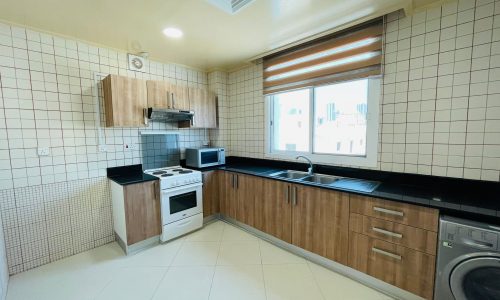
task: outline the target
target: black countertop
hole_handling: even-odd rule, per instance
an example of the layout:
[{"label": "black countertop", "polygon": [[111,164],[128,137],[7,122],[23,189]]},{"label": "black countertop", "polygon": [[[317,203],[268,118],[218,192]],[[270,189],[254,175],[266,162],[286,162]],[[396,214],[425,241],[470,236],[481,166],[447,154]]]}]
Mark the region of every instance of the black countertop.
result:
[{"label": "black countertop", "polygon": [[269,175],[282,170],[307,170],[307,164],[270,160],[235,157],[228,157],[224,166],[206,168],[199,170],[204,171],[220,169],[230,171],[283,181],[287,181],[303,185],[314,186],[397,201],[429,207],[436,208],[445,214],[474,219],[486,222],[500,223],[500,183],[422,175],[409,174],[349,168],[333,167],[322,165],[315,165],[314,173],[326,174],[375,181],[382,183],[372,192],[363,192],[352,190],[340,189],[335,187],[274,177]]},{"label": "black countertop", "polygon": [[137,183],[145,182],[154,180],[158,180],[158,178],[154,176],[143,173],[142,164],[135,165],[125,166],[119,167],[107,168],[107,177],[111,180],[121,185],[127,185]]}]

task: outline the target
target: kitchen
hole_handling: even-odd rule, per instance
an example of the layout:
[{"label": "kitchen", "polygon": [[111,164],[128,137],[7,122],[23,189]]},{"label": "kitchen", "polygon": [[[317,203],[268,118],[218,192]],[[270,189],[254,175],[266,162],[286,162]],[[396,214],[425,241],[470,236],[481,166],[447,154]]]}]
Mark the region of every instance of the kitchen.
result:
[{"label": "kitchen", "polygon": [[[154,1],[148,5],[69,1],[4,1],[0,5],[0,234],[0,299],[499,299],[500,207],[497,200],[500,190],[500,1],[491,0],[430,1],[366,0],[348,4],[343,1]],[[151,22],[134,21],[135,14],[146,15]]]}]

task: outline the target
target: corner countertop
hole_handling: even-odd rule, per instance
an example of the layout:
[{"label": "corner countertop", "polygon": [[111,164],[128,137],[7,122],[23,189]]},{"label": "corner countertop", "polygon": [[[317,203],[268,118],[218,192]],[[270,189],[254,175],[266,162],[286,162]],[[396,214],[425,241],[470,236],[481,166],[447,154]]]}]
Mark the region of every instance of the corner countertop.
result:
[{"label": "corner countertop", "polygon": [[142,164],[133,165],[119,167],[107,168],[107,177],[118,184],[122,185],[126,185],[144,182],[158,180],[158,178],[154,176],[143,173]]},{"label": "corner countertop", "polygon": [[[408,175],[397,173],[390,174],[390,178],[385,173],[386,181],[383,176],[372,176],[385,172],[375,171],[360,173],[359,177],[355,175],[354,171],[348,170],[352,176],[345,176],[348,172],[341,170],[340,175],[337,168],[330,168],[326,166],[319,166],[315,173],[327,174],[366,180],[379,181],[380,185],[372,192],[363,192],[355,190],[349,190],[331,186],[318,184],[290,179],[279,178],[269,175],[277,172],[289,169],[302,170],[302,166],[298,168],[284,162],[282,166],[275,162],[269,162],[270,166],[261,165],[264,160],[244,159],[240,159],[236,162],[229,162],[223,166],[200,169],[200,171],[219,170],[229,171],[299,184],[341,191],[423,206],[439,209],[444,213],[463,217],[472,214],[478,219],[488,217],[487,221],[500,222],[500,184],[495,182],[489,182],[469,180],[445,178],[433,176],[415,175]],[[409,176],[411,179],[395,180],[399,176]],[[366,178],[369,172],[372,178]]]}]

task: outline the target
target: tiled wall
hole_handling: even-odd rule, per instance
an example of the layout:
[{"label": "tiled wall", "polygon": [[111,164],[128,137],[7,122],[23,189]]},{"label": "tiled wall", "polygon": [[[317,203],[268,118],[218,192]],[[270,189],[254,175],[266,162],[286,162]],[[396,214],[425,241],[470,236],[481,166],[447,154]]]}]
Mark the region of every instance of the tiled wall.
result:
[{"label": "tiled wall", "polygon": [[[83,42],[67,39],[23,28],[0,23],[0,213],[2,217],[10,275],[104,244],[113,240],[109,190],[105,176],[107,167],[141,163],[142,150],[140,130],[174,130],[179,132],[178,140],[182,157],[184,148],[200,146],[209,139],[210,131],[202,129],[177,129],[176,124],[153,123],[147,128],[104,128],[102,93],[97,83],[99,79],[110,73],[145,79],[167,80],[179,84],[197,87],[207,87],[221,94],[219,98],[220,103],[227,103],[226,74],[221,72],[207,73],[178,65],[149,62],[144,73],[128,71],[126,53],[92,46]],[[36,150],[40,147],[50,147],[50,156],[38,156]],[[216,140],[222,143],[227,140],[225,130]],[[106,152],[99,152],[98,144],[106,145]],[[227,127],[227,122],[222,117],[222,129]],[[124,144],[133,145],[132,149],[125,149]],[[100,119],[96,107],[101,109]]]},{"label": "tiled wall", "polygon": [[6,299],[7,290],[9,278],[9,273],[6,253],[5,242],[3,227],[1,220],[1,214],[0,216],[0,299],[2,300]]},{"label": "tiled wall", "polygon": [[[376,169],[390,171],[495,181],[500,181],[500,0],[465,0],[457,2],[451,2],[406,16],[399,12],[389,15],[386,20],[384,82],[380,113],[381,117],[378,163]],[[252,157],[264,157],[264,105],[262,93],[262,65],[258,64],[229,74],[230,120],[231,151],[234,155]]]}]

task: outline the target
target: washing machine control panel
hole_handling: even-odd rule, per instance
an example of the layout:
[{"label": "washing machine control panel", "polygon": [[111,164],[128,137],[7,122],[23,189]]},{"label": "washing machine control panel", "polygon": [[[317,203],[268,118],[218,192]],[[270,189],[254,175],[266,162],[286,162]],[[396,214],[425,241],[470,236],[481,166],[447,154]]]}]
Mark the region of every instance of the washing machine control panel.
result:
[{"label": "washing machine control panel", "polygon": [[480,229],[459,224],[450,223],[446,223],[445,235],[440,238],[446,240],[449,242],[455,244],[459,244],[484,250],[489,250],[494,251],[499,249],[498,241],[499,239],[499,233],[493,231],[485,230]]}]

